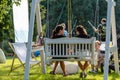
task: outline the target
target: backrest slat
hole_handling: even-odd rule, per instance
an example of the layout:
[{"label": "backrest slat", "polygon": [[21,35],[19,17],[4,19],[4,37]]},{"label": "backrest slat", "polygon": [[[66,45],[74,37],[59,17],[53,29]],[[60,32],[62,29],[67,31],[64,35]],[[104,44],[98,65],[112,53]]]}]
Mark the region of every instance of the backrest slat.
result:
[{"label": "backrest slat", "polygon": [[[60,46],[63,44],[59,44],[59,49],[60,47],[59,51],[61,55],[63,53],[61,51],[64,49]],[[63,54],[65,54],[64,51]]]},{"label": "backrest slat", "polygon": [[70,48],[68,46],[70,45],[66,44],[65,46],[66,46],[65,50],[65,54],[67,54],[68,50],[67,52],[67,48]]},{"label": "backrest slat", "polygon": [[65,44],[63,44],[62,47],[62,51],[60,52],[65,53],[64,47],[65,49]]},{"label": "backrest slat", "polygon": [[60,54],[58,50],[58,44],[55,44],[55,54],[56,52],[55,56],[59,55],[57,54],[59,53]]}]

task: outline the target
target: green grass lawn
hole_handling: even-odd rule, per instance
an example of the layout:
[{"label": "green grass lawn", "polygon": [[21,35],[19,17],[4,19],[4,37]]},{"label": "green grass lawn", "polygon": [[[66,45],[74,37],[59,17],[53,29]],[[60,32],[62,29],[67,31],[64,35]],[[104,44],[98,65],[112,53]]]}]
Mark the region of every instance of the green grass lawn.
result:
[{"label": "green grass lawn", "polygon": [[[83,79],[81,78],[79,78],[80,70],[77,74],[73,74],[66,77],[64,77],[60,74],[52,75],[48,73],[51,71],[50,66],[47,66],[47,72],[46,74],[42,74],[41,69],[40,70],[39,66],[36,66],[30,69],[30,71],[29,80],[103,80],[103,76],[105,76],[101,73],[100,72],[96,74],[92,73],[88,73],[88,70],[87,73],[87,77]],[[10,73],[10,75],[7,74],[9,73],[12,61],[12,58],[8,58],[7,56],[7,62],[4,64],[0,64],[0,80],[24,80],[24,68],[22,67],[15,70]],[[108,78],[110,79],[108,80],[120,80],[120,74],[115,74],[113,71],[112,73],[110,73]],[[15,65],[19,65],[20,64],[18,60],[16,58],[15,63]]]}]

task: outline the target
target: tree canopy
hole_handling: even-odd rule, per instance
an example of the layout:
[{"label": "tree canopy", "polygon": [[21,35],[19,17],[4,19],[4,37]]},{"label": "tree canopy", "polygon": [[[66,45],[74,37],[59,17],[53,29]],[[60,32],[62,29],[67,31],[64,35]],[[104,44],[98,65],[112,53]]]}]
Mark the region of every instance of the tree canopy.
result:
[{"label": "tree canopy", "polygon": [[[43,30],[44,32],[48,31],[45,29],[49,29],[51,35],[51,32],[56,25],[56,24],[63,23],[63,21],[66,25],[67,27],[68,17],[68,13],[67,0],[40,0],[40,8],[42,20]],[[75,0],[71,0],[71,6],[72,16],[71,14],[72,20],[72,28],[74,31],[75,26],[79,24],[80,24],[84,25],[90,35],[93,35],[93,33],[89,32],[92,30],[90,26],[87,22],[88,20],[92,22],[94,25],[96,24],[95,21],[96,2],[97,0]],[[20,0],[13,0],[13,2],[12,4],[12,0],[1,0],[0,3],[0,10],[1,8],[0,15],[0,40],[1,42],[6,39],[14,39],[13,15],[12,10],[12,5],[14,3],[19,6],[19,1],[22,1]],[[98,6],[99,10],[98,12],[99,16],[98,18],[99,22],[97,23],[99,23],[101,18],[105,17],[106,19],[107,11],[107,2],[104,0],[98,0],[99,4]],[[115,0],[116,2],[116,8],[115,6],[116,12],[115,11],[116,17],[116,21],[117,29],[117,33],[120,33],[119,28],[120,30],[120,17],[119,19],[120,11],[120,0]],[[29,12],[30,10],[30,6],[31,0],[27,0],[29,1]],[[47,17],[49,21],[49,25],[48,27],[46,23],[48,22],[47,19]],[[37,33],[38,32],[34,31],[34,34],[37,35]],[[48,15],[47,13],[48,10]],[[35,29],[36,31],[36,28]]]}]

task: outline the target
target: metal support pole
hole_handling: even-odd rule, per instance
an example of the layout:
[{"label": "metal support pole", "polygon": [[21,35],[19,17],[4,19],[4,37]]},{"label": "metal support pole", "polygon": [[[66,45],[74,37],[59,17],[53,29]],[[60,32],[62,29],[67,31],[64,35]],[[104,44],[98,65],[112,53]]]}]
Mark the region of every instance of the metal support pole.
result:
[{"label": "metal support pole", "polygon": [[105,49],[105,53],[104,66],[104,80],[108,80],[108,70],[109,66],[108,68],[109,64],[109,61],[110,49],[109,45],[110,41],[111,25],[111,18],[112,4],[112,0],[108,0],[107,13],[107,21],[106,34],[106,40]]},{"label": "metal support pole", "polygon": [[29,28],[28,39],[27,52],[26,60],[25,64],[26,62],[25,67],[24,80],[29,80],[29,74],[30,64],[31,50],[32,45],[33,31],[34,26],[35,14],[36,8],[36,4],[38,0],[32,0],[32,4],[30,17]]}]

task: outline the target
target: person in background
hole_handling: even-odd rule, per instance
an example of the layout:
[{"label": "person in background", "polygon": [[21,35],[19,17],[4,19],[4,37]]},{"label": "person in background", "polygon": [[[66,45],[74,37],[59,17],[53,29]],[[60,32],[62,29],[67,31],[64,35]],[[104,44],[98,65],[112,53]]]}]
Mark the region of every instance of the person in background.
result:
[{"label": "person in background", "polygon": [[40,32],[38,36],[37,34],[36,41],[36,46],[42,46],[43,41],[42,32]]},{"label": "person in background", "polygon": [[[58,38],[62,38],[65,37],[64,34],[64,26],[62,25],[57,25],[53,31],[52,36],[51,38],[54,39]],[[61,68],[63,72],[63,76],[67,76],[69,74],[66,73],[64,61],[56,61],[54,67],[52,71],[50,71],[50,74],[55,74],[55,71],[58,65],[59,62],[61,67]],[[53,59],[57,59],[55,58],[60,59],[64,59],[61,57],[53,57]],[[58,49],[59,50],[59,46]],[[54,49],[56,49],[55,47]],[[62,50],[61,49],[61,51],[62,51]],[[59,52],[60,51],[58,51],[58,52]]]},{"label": "person in background", "polygon": [[[78,25],[76,28],[76,32],[77,36],[75,37],[84,38],[90,38],[87,33],[85,28],[81,25]],[[80,75],[80,77],[86,77],[87,75],[85,72],[85,71],[89,65],[88,62],[89,61],[85,61],[84,65],[83,63],[82,65],[81,61],[78,61],[78,65],[79,67],[82,71]]]},{"label": "person in background", "polygon": [[68,36],[68,33],[66,29],[65,31],[66,27],[65,23],[61,23],[63,24],[59,24],[64,27],[64,36]]},{"label": "person in background", "polygon": [[[42,32],[40,32],[38,36],[37,34],[36,41],[36,43],[32,45],[32,47],[36,47],[36,48],[43,45],[43,41]],[[39,51],[34,52],[34,56],[36,56],[36,57],[40,55],[40,51],[38,50]]]},{"label": "person in background", "polygon": [[[101,42],[97,40],[96,42],[95,40],[95,50],[94,61],[95,59],[97,63],[94,63],[94,65],[91,65],[91,70],[88,72],[92,73],[90,72],[97,73],[98,71],[99,62],[101,59],[99,58],[103,57],[98,54],[100,54],[100,50]],[[99,56],[98,57],[98,55],[99,55]]]},{"label": "person in background", "polygon": [[101,23],[99,24],[97,29],[94,29],[95,32],[98,33],[99,39],[99,41],[105,41],[106,35],[106,18],[102,18],[101,21]]}]

